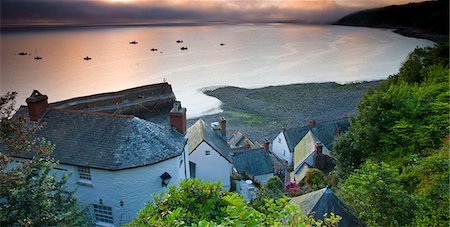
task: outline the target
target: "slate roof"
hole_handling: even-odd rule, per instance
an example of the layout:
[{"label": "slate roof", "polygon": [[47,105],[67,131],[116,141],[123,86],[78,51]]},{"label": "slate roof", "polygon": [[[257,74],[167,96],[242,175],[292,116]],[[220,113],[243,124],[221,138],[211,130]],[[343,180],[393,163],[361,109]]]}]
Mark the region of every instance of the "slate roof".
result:
[{"label": "slate roof", "polygon": [[[180,155],[183,153],[186,141],[181,134],[172,129],[128,115],[116,115],[100,113],[90,113],[82,111],[68,110],[55,110],[49,109],[40,121],[45,126],[36,132],[36,136],[42,136],[56,145],[56,149],[51,155],[61,163],[65,164],[112,170],[118,170],[154,164]],[[16,115],[21,114],[28,116],[27,106],[22,106]]]},{"label": "slate roof", "polygon": [[308,132],[311,128],[310,126],[303,126],[305,127],[294,128],[283,131],[289,150],[291,153],[295,151],[294,150],[295,147],[299,142]]},{"label": "slate roof", "polygon": [[[316,168],[314,161],[315,149],[315,145],[318,140],[311,130],[310,130],[296,146],[294,152],[294,170],[293,172],[295,181],[300,182],[305,176],[307,172],[310,168]],[[330,156],[332,152],[328,148],[324,146],[322,152],[324,154]]]},{"label": "slate roof", "polygon": [[326,122],[316,125],[316,127],[311,129],[313,133],[317,138],[320,141],[324,144],[324,146],[331,150],[333,149],[332,147],[332,143],[338,131],[343,132],[347,131],[349,127],[350,123],[348,119],[349,118],[347,118],[339,120]]},{"label": "slate roof", "polygon": [[323,216],[325,213],[329,214],[332,212],[342,217],[342,219],[338,225],[341,226],[366,226],[358,217],[355,211],[348,206],[343,202],[334,194],[330,188],[325,188],[312,192],[296,197],[292,198],[290,201],[291,204],[298,205],[305,215],[313,215],[316,220],[324,220]]},{"label": "slate roof", "polygon": [[[315,146],[314,146],[318,140],[312,132],[313,131],[309,131],[304,137],[297,145],[295,148],[294,155],[294,171],[297,172],[298,168],[302,165],[306,163],[307,164],[311,167],[314,167],[314,163],[313,158],[315,151]],[[331,152],[330,150],[325,147],[323,147],[323,149],[322,153],[330,156]]]},{"label": "slate roof", "polygon": [[343,132],[347,131],[350,124],[348,118],[324,122],[317,124],[314,128],[310,126],[306,126],[297,128],[294,128],[283,131],[290,153],[294,152],[295,147],[300,141],[311,129],[316,136],[328,149],[332,149],[331,145],[336,134],[337,130]]},{"label": "slate roof", "polygon": [[272,173],[274,172],[272,165],[272,162],[268,153],[262,148],[260,149],[253,149],[245,151],[235,152],[232,153],[233,164],[236,169],[239,173],[246,173],[253,176],[257,176]]},{"label": "slate roof", "polygon": [[232,163],[231,153],[231,149],[227,142],[214,132],[213,129],[205,125],[206,123],[201,119],[200,119],[195,123],[187,130],[188,146],[189,155],[204,141],[210,145],[214,149],[222,156],[231,163]]}]

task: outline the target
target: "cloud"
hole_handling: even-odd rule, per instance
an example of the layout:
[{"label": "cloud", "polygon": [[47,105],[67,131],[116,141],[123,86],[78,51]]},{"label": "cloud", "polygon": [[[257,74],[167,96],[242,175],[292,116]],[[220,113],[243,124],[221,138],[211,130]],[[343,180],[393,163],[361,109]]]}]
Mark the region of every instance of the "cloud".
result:
[{"label": "cloud", "polygon": [[249,0],[245,1],[231,0],[197,0],[193,1],[185,0],[132,0],[125,2],[114,2],[110,0],[1,0],[1,19],[2,25],[13,24],[72,23],[86,24],[99,23],[137,23],[183,21],[214,21],[237,22],[260,22],[291,21],[309,23],[326,23],[333,22],[347,14],[360,9],[375,5],[381,1],[369,0],[303,0],[293,1],[273,0],[269,1]]}]

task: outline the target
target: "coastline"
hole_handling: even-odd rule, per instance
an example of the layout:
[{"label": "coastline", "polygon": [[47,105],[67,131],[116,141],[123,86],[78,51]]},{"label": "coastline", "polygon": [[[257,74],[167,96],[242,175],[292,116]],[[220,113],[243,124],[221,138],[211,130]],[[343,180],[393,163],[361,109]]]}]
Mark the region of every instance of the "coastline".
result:
[{"label": "coastline", "polygon": [[332,82],[322,83],[293,84],[277,86],[272,86],[254,89],[248,89],[236,87],[220,87],[212,90],[204,91],[205,94],[219,99],[222,103],[222,113],[208,115],[188,120],[188,127],[194,123],[199,119],[203,119],[207,124],[217,121],[222,116],[227,119],[227,128],[229,137],[239,130],[255,141],[260,142],[267,136],[271,141],[279,132],[283,128],[291,128],[305,126],[308,119],[313,118],[320,122],[338,119],[343,117],[355,115],[357,104],[369,87],[375,87],[382,81],[370,81],[372,82],[351,83],[342,85]]}]

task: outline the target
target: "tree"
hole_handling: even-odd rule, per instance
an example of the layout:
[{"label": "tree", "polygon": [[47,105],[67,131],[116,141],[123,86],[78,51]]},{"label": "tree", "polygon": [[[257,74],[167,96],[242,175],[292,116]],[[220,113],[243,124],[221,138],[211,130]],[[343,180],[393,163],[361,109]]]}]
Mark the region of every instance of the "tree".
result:
[{"label": "tree", "polygon": [[407,167],[403,175],[405,184],[415,196],[420,208],[416,216],[414,225],[419,226],[449,226],[450,217],[449,214],[450,201],[448,188],[450,183],[449,178],[449,141],[447,141],[445,145],[431,155],[418,161],[417,165]]},{"label": "tree", "polygon": [[440,44],[433,48],[419,48],[413,51],[398,73],[382,83],[378,89],[369,89],[357,106],[358,116],[352,120],[348,132],[338,138],[334,144],[335,150],[334,154],[337,159],[337,166],[340,176],[345,178],[354,168],[358,168],[367,159],[387,162],[399,168],[408,165],[411,159],[418,155],[422,158],[442,146],[442,138],[448,135],[449,115],[450,108],[448,86],[449,81],[448,52],[446,57],[442,50],[448,50],[448,44]]},{"label": "tree", "polygon": [[316,168],[311,168],[313,169],[308,170],[305,176],[305,181],[313,191],[323,188],[327,186],[327,181],[322,171]]},{"label": "tree", "polygon": [[[90,219],[85,210],[80,207],[77,203],[73,191],[69,190],[65,185],[68,176],[64,174],[61,178],[49,173],[58,163],[49,156],[54,148],[54,146],[43,138],[35,138],[35,132],[40,126],[36,125],[30,128],[27,125],[24,117],[18,117],[12,118],[12,112],[14,109],[15,92],[10,92],[0,98],[0,112],[1,116],[0,125],[0,149],[0,226],[43,226],[66,225],[80,225],[89,223]],[[11,165],[14,160],[13,155],[18,153],[32,155],[32,159],[23,161],[22,163],[14,167]]]},{"label": "tree", "polygon": [[283,198],[278,200],[270,199],[266,199],[264,205],[264,212],[258,211],[237,194],[226,191],[221,191],[222,187],[220,183],[214,183],[204,182],[198,179],[187,179],[180,182],[179,187],[173,186],[169,186],[168,191],[158,196],[153,196],[153,202],[149,203],[139,212],[139,216],[132,220],[129,226],[215,226],[219,225],[224,226],[279,226],[283,225],[298,226],[310,226],[314,225],[319,226],[325,225],[330,226],[336,226],[341,217],[332,215],[323,222],[314,220],[313,218],[302,215],[300,209],[288,203],[287,199]]},{"label": "tree", "polygon": [[398,171],[392,168],[387,163],[382,163],[378,164],[369,160],[346,179],[343,183],[339,185],[338,196],[357,211],[360,217],[370,225],[377,226],[400,226],[409,225],[413,222],[417,205],[414,199],[402,186],[399,177]]},{"label": "tree", "polygon": [[285,191],[282,180],[277,176],[273,176],[269,178],[265,187],[265,193],[266,193],[268,197],[276,199],[282,198],[284,196],[285,192]]}]

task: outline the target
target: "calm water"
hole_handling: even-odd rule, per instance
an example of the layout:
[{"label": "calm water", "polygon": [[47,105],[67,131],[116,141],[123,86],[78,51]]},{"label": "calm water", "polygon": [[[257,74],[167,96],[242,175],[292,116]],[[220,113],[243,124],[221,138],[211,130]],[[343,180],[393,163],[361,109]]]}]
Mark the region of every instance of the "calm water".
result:
[{"label": "calm water", "polygon": [[[35,89],[47,94],[50,102],[91,94],[119,90],[142,85],[161,82],[165,80],[171,83],[176,96],[188,110],[188,118],[220,111],[220,101],[202,94],[201,88],[229,85],[249,88],[294,83],[325,82],[332,81],[342,83],[354,81],[385,79],[388,75],[396,73],[407,54],[417,46],[431,46],[432,41],[403,37],[388,30],[335,26],[265,25],[220,25],[218,26],[168,27],[121,27],[85,28],[27,32],[7,32],[1,34],[1,93],[11,90],[19,91],[18,104],[24,104],[24,100]],[[36,48],[38,55],[43,57],[41,61],[34,60],[32,56],[20,56],[16,53],[24,51],[34,54]],[[188,46],[188,51],[180,51],[180,46]],[[83,59],[86,55],[93,58],[90,62]],[[136,46],[128,43],[133,40],[139,41]],[[183,39],[183,45],[175,42],[179,39]],[[158,51],[149,51],[156,47]]]}]

